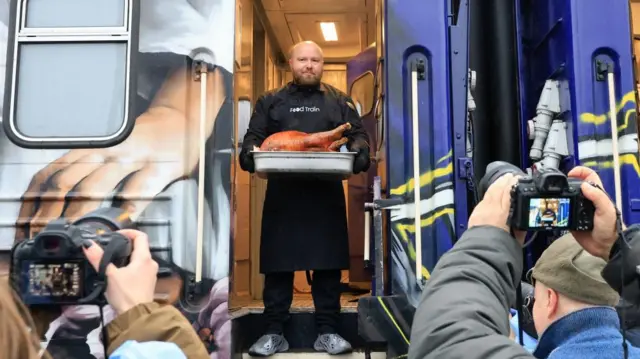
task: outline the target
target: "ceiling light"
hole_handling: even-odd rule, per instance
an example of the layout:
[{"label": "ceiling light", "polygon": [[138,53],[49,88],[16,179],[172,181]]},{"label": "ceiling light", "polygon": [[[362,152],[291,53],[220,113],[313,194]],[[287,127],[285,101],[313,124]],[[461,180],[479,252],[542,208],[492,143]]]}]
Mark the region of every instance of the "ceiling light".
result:
[{"label": "ceiling light", "polygon": [[333,41],[338,41],[338,38],[335,23],[333,22],[321,22],[320,25],[322,33],[324,38],[326,42]]}]

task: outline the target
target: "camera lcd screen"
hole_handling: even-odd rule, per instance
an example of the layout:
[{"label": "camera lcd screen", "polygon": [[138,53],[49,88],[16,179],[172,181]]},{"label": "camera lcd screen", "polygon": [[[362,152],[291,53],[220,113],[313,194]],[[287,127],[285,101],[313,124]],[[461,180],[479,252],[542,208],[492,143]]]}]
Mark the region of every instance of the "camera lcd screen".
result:
[{"label": "camera lcd screen", "polygon": [[529,228],[565,228],[569,227],[571,198],[531,198],[529,205]]},{"label": "camera lcd screen", "polygon": [[84,274],[82,261],[60,261],[56,262],[50,261],[25,261],[23,269],[22,297],[29,303],[53,303],[61,301],[77,300],[84,296],[83,289]]}]

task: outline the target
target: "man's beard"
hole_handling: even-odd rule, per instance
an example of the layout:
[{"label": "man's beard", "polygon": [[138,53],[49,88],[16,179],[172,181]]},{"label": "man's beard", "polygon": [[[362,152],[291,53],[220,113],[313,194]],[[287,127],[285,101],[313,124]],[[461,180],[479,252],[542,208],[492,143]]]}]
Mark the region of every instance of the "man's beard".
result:
[{"label": "man's beard", "polygon": [[[319,75],[309,74],[299,75],[295,75],[294,73],[294,80],[296,84],[307,86],[314,86],[319,84],[321,79],[321,74]],[[309,76],[303,76],[305,75],[311,75]]]}]

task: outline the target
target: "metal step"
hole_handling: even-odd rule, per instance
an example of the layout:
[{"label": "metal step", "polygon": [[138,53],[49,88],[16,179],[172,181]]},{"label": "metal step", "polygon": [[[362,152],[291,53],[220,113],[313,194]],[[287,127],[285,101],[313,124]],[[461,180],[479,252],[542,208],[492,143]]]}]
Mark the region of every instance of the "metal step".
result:
[{"label": "metal step", "polygon": [[[279,353],[269,357],[274,359],[283,358],[318,359],[324,358],[341,359],[362,359],[366,358],[364,352],[354,352],[349,354],[345,354],[337,356],[333,356],[325,353],[318,353],[296,352],[289,352],[285,353]],[[385,359],[387,355],[383,352],[372,352],[370,358],[373,359]],[[252,359],[257,358],[251,356],[247,353],[243,353],[242,359]]]}]

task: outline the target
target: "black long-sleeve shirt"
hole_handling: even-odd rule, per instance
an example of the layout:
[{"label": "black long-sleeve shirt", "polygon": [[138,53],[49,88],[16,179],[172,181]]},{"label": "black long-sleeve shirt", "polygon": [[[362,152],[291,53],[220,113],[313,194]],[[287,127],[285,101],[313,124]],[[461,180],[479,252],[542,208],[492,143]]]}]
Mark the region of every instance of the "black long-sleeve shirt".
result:
[{"label": "black long-sleeve shirt", "polygon": [[312,133],[332,130],[344,123],[349,122],[352,128],[344,134],[349,139],[348,146],[350,147],[357,143],[359,147],[368,146],[369,138],[354,104],[351,98],[334,87],[323,83],[319,86],[300,86],[291,82],[281,88],[266,93],[256,101],[247,132],[244,137],[240,157],[240,166],[245,170],[252,170],[248,157],[254,146],[259,147],[268,136],[278,132],[290,130]]}]

